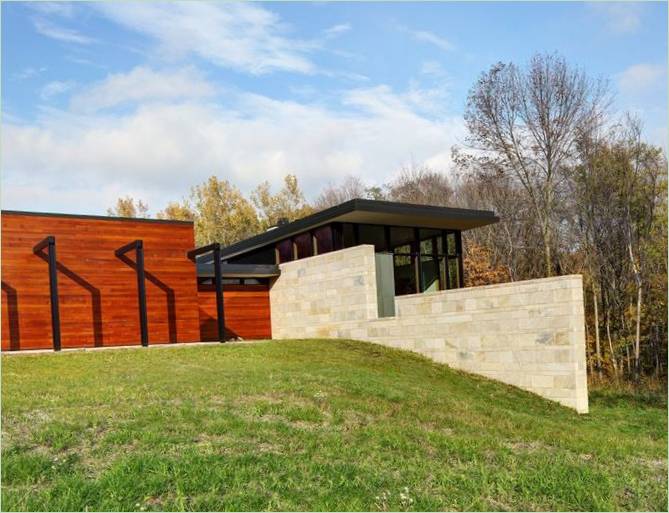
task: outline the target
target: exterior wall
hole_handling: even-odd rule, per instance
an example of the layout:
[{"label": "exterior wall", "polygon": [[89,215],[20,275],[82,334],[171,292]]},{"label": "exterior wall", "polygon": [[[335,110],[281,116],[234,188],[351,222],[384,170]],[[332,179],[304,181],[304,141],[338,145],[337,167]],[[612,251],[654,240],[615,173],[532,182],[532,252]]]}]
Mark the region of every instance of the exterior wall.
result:
[{"label": "exterior wall", "polygon": [[458,369],[483,375],[533,392],[583,413],[588,411],[585,353],[584,316],[581,276],[568,276],[396,297],[396,317],[378,318],[374,250],[373,246],[360,246],[280,265],[281,275],[270,288],[273,338],[303,338],[314,337],[359,339],[417,352]]},{"label": "exterior wall", "polygon": [[[149,344],[196,341],[200,339],[195,265],[185,255],[194,246],[193,225],[188,223],[164,222],[50,215],[39,215],[2,212],[2,350],[37,349],[52,349],[48,262],[33,253],[33,246],[49,235],[56,236],[62,348],[139,344],[140,338],[136,274],[134,268],[115,256],[113,251],[134,240],[142,239],[144,243]],[[134,252],[126,255],[134,263]]]},{"label": "exterior wall", "polygon": [[[271,338],[269,287],[265,285],[224,285],[223,289],[224,303],[224,315],[227,337],[240,338],[247,340]],[[200,340],[205,341],[213,341],[218,340],[218,333],[215,285],[198,285],[198,292],[200,331]]]}]

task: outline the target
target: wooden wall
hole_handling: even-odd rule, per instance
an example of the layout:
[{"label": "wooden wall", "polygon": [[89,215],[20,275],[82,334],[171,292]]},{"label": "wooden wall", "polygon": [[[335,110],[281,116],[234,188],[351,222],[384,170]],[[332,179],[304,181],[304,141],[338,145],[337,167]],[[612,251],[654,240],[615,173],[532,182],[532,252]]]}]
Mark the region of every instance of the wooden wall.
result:
[{"label": "wooden wall", "polygon": [[[246,340],[271,338],[271,327],[269,289],[268,285],[224,285],[223,293],[224,297],[224,312],[226,331],[226,336],[235,338],[239,337]],[[215,287],[211,285],[199,285],[198,290],[201,340],[210,341],[218,339],[216,316],[216,304]]]},{"label": "wooden wall", "polygon": [[[139,344],[140,340],[136,274],[134,268],[114,255],[116,249],[139,238],[144,242],[149,338],[150,344],[196,341],[200,339],[196,269],[185,253],[194,247],[193,227],[191,223],[145,221],[77,216],[38,215],[2,212],[2,350],[52,348],[48,269],[48,261],[33,253],[33,247],[47,235],[56,237],[62,348]],[[133,250],[126,255],[134,262]]]}]

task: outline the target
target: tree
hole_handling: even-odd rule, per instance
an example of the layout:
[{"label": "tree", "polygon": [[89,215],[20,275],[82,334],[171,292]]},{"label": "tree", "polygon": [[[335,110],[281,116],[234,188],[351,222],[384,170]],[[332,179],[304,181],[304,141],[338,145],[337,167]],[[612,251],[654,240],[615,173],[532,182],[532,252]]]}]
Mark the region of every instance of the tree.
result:
[{"label": "tree", "polygon": [[315,201],[314,206],[316,210],[323,210],[350,200],[359,198],[368,199],[384,199],[384,195],[383,190],[379,187],[368,187],[361,178],[353,175],[347,175],[340,184],[329,184],[320,194]]},{"label": "tree", "polygon": [[214,242],[218,242],[225,246],[256,234],[260,232],[260,224],[252,204],[242,195],[240,191],[226,180],[220,180],[212,175],[206,182],[193,188],[191,196],[195,217],[195,229],[196,243],[201,246]]},{"label": "tree", "polygon": [[530,61],[528,67],[522,69],[513,64],[498,63],[481,76],[469,94],[465,114],[469,145],[477,152],[470,156],[477,160],[481,168],[496,173],[511,174],[522,186],[540,229],[544,256],[544,274],[549,277],[554,273],[556,256],[552,250],[560,244],[555,238],[557,234],[556,208],[564,174],[573,162],[576,142],[583,132],[591,131],[600,125],[608,101],[607,82],[591,79],[582,71],[569,67],[564,59],[556,55],[536,54]]},{"label": "tree", "polygon": [[195,218],[195,213],[192,209],[188,201],[184,200],[183,202],[169,202],[165,209],[157,213],[156,216],[159,219],[193,221]]},{"label": "tree", "polygon": [[135,201],[131,196],[127,196],[124,198],[118,198],[115,206],[107,209],[107,215],[116,217],[139,218],[146,218],[150,217],[148,214],[148,205],[141,200]]},{"label": "tree", "polygon": [[284,185],[276,194],[272,194],[270,184],[266,181],[260,184],[251,194],[251,201],[256,208],[259,216],[261,229],[264,230],[276,224],[282,219],[290,221],[303,217],[312,213],[313,209],[306,201],[298,183],[298,179],[295,175],[289,174],[284,177]]},{"label": "tree", "polygon": [[[617,360],[623,349],[627,356],[632,345],[633,377],[639,380],[642,364],[642,338],[651,341],[646,354],[654,357],[656,372],[660,369],[660,354],[666,354],[666,337],[656,330],[656,326],[666,326],[665,316],[654,309],[657,303],[666,305],[666,220],[666,161],[660,149],[641,142],[640,127],[637,121],[628,118],[603,137],[586,137],[579,142],[580,162],[572,173],[571,192],[573,217],[572,224],[577,243],[577,247],[583,258],[586,284],[592,290],[593,327],[597,373],[601,375],[603,359],[599,341],[601,330],[606,334],[613,373],[616,378],[623,369],[623,364]],[[600,329],[599,305],[602,306],[604,327]]]},{"label": "tree", "polygon": [[453,190],[446,175],[424,165],[420,166],[413,163],[409,166],[404,166],[397,177],[386,186],[390,200],[407,203],[446,206],[452,202]]}]

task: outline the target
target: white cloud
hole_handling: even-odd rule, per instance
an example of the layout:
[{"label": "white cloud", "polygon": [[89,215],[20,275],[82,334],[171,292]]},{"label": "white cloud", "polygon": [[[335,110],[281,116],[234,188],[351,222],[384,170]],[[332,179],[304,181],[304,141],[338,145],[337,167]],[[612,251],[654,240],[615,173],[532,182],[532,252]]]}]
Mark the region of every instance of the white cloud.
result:
[{"label": "white cloud", "polygon": [[92,38],[85,36],[74,30],[57,25],[40,17],[33,20],[33,24],[37,32],[47,37],[61,41],[70,43],[83,44],[89,44],[96,41]]},{"label": "white cloud", "polygon": [[450,41],[445,38],[433,33],[428,31],[407,29],[408,28],[401,28],[406,32],[408,32],[415,40],[431,44],[439,48],[444,51],[451,51],[455,49],[455,47]]},{"label": "white cloud", "polygon": [[662,84],[666,84],[666,67],[663,65],[640,63],[629,67],[616,76],[618,86],[621,93],[628,95],[635,94],[640,94],[649,90]]},{"label": "white cloud", "polygon": [[48,100],[54,96],[60,95],[72,89],[76,84],[72,81],[51,81],[44,86],[41,90],[40,95],[41,100]]},{"label": "white cloud", "polygon": [[44,72],[48,68],[44,67],[37,68],[29,66],[24,68],[20,71],[11,76],[16,80],[25,80],[33,78],[39,75]]},{"label": "white cloud", "polygon": [[52,2],[40,1],[38,2],[31,2],[26,4],[31,9],[45,15],[52,16],[60,16],[66,18],[72,18],[74,11],[72,2],[60,1]]},{"label": "white cloud", "polygon": [[306,53],[314,48],[314,44],[287,37],[288,28],[277,15],[256,5],[239,2],[173,2],[162,4],[150,2],[102,2],[96,5],[104,15],[113,21],[153,39],[158,45],[158,51],[166,58],[179,58],[196,55],[217,65],[255,74],[281,70],[303,73],[314,73],[315,65],[306,57]]},{"label": "white cloud", "polygon": [[94,84],[86,91],[72,98],[71,105],[74,111],[91,113],[99,110],[129,103],[144,101],[159,101],[206,97],[214,94],[216,88],[206,80],[199,71],[193,67],[161,72],[155,71],[149,68],[139,66],[126,73],[112,74],[99,83]]},{"label": "white cloud", "polygon": [[[184,197],[192,185],[202,182],[212,173],[228,179],[247,191],[266,178],[277,185],[285,173],[296,173],[309,194],[314,196],[323,184],[350,174],[362,175],[370,182],[383,182],[407,160],[445,164],[450,146],[459,141],[465,131],[460,117],[447,117],[437,120],[421,115],[415,108],[408,93],[398,94],[385,86],[347,91],[341,98],[341,104],[333,107],[276,100],[268,97],[244,93],[226,98],[226,105],[200,100],[143,104],[132,112],[118,116],[100,113],[85,115],[47,109],[40,120],[32,124],[6,123],[2,134],[3,200],[8,208],[35,208],[39,199],[41,209],[74,211],[103,212],[117,194],[128,193],[145,199],[157,210],[168,201]],[[29,191],[32,186],[53,193],[31,198]],[[62,190],[77,190],[82,199],[78,201]]]},{"label": "white cloud", "polygon": [[326,38],[333,38],[338,36],[351,30],[352,26],[348,23],[338,24],[331,27],[325,30],[324,34]]},{"label": "white cloud", "polygon": [[636,2],[632,1],[624,2],[619,1],[615,2],[597,2],[590,4],[592,9],[605,21],[606,27],[609,31],[618,34],[626,34],[636,32],[641,26],[642,8],[642,2]]},{"label": "white cloud", "polygon": [[421,65],[420,72],[425,75],[436,77],[438,78],[445,77],[447,74],[442,65],[437,61],[424,61]]}]

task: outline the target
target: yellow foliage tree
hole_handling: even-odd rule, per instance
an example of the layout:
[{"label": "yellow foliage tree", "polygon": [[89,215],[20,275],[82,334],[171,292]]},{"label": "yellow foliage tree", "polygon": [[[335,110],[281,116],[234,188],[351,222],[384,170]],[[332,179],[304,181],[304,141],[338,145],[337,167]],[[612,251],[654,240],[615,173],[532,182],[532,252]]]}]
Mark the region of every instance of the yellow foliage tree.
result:
[{"label": "yellow foliage tree", "polygon": [[257,209],[260,220],[260,226],[263,231],[276,224],[282,218],[288,221],[292,221],[311,214],[314,210],[306,201],[304,195],[299,186],[296,175],[289,174],[284,177],[284,185],[276,194],[272,194],[270,184],[266,181],[260,184],[251,194],[251,200]]},{"label": "yellow foliage tree", "polygon": [[115,217],[140,218],[149,218],[148,211],[148,205],[141,200],[135,201],[131,196],[127,196],[124,198],[118,198],[115,206],[107,209],[107,215]]},{"label": "yellow foliage tree", "polygon": [[169,202],[167,206],[163,210],[158,212],[155,216],[159,219],[193,221],[195,218],[195,214],[187,200],[181,203],[177,202]]},{"label": "yellow foliage tree", "polygon": [[225,246],[256,234],[260,231],[260,224],[253,205],[243,196],[239,189],[232,185],[226,180],[220,180],[212,175],[206,182],[192,189],[192,199],[194,212],[196,245],[205,245],[214,242],[218,242]]}]

